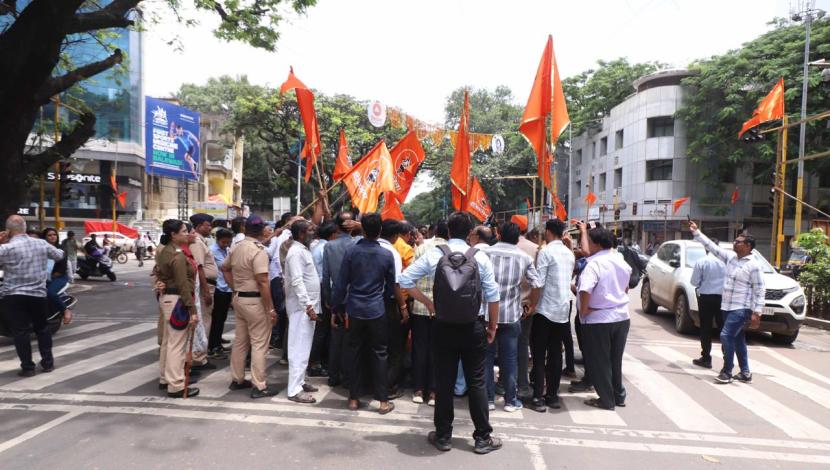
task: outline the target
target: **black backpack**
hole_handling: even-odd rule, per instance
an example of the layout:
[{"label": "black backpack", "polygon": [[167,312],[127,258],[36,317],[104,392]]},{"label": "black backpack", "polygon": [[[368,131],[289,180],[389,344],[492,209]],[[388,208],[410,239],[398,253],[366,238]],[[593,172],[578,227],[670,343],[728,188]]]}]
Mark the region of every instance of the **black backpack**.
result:
[{"label": "black backpack", "polygon": [[478,265],[474,257],[478,250],[472,247],[465,253],[451,251],[447,245],[438,246],[443,255],[437,265],[434,279],[433,294],[437,321],[459,324],[475,322],[478,318],[482,302],[482,293]]},{"label": "black backpack", "polygon": [[632,271],[630,277],[628,285],[629,289],[635,288],[639,283],[641,279],[643,270],[638,254],[634,250],[629,247],[624,247],[621,253],[626,263],[630,266]]}]

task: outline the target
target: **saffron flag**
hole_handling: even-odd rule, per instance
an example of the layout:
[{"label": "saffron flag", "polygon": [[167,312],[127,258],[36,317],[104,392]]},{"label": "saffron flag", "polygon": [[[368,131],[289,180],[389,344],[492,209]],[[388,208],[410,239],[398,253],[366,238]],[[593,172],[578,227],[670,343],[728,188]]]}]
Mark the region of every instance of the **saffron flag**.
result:
[{"label": "saffron flag", "polygon": [[310,179],[312,167],[316,165],[317,158],[321,151],[321,146],[319,130],[316,114],[314,108],[314,95],[294,74],[292,66],[287,80],[280,86],[280,92],[284,93],[291,90],[295,91],[297,98],[299,111],[301,116],[306,137],[305,144],[301,152],[302,158],[306,159],[306,167],[305,180],[307,183]]},{"label": "saffron flag", "polygon": [[527,211],[529,212],[533,210],[533,207],[531,202],[529,198],[526,197],[525,202],[527,206]]},{"label": "saffron flag", "polygon": [[593,205],[597,200],[597,196],[591,191],[589,191],[584,200],[586,201],[589,207]]},{"label": "saffron flag", "polygon": [[739,199],[739,188],[736,186],[732,194],[731,199],[731,203],[734,205]]},{"label": "saffron flag", "polygon": [[344,129],[340,130],[338,155],[337,155],[332,177],[336,181],[340,181],[352,167],[351,159],[348,154],[348,146]]},{"label": "saffron flag", "polygon": [[381,217],[384,221],[388,219],[401,221],[405,219],[400,207],[400,205],[393,193],[387,192],[384,197],[385,199],[384,205],[381,211]]},{"label": "saffron flag", "polygon": [[450,176],[453,207],[457,210],[462,210],[464,199],[467,195],[469,184],[471,162],[468,132],[469,104],[468,94],[465,90],[464,99],[464,103],[459,124],[457,144],[456,144]]},{"label": "saffron flag", "polygon": [[558,195],[554,193],[553,195],[555,207],[555,213],[556,217],[564,222],[567,220],[567,211],[564,205],[558,197]]},{"label": "saffron flag", "polygon": [[352,203],[362,213],[375,212],[377,209],[379,196],[385,192],[390,192],[394,190],[394,173],[390,155],[384,141],[380,140],[360,161],[355,164],[342,179],[351,197]]},{"label": "saffron flag", "polygon": [[482,222],[486,220],[491,215],[492,211],[489,201],[483,189],[480,184],[478,179],[474,177],[471,182],[467,198],[464,199],[466,203],[463,210],[468,212]]},{"label": "saffron flag", "polygon": [[782,77],[768,94],[761,102],[758,107],[754,112],[752,118],[744,123],[741,130],[738,135],[739,138],[748,130],[768,121],[779,119],[783,119],[784,115],[784,79]]},{"label": "saffron flag", "polygon": [[538,67],[536,75],[526,107],[521,120],[519,130],[534,149],[538,162],[538,172],[540,179],[546,188],[551,189],[550,167],[553,159],[548,149],[547,140],[546,122],[547,116],[551,115],[550,144],[554,147],[561,133],[570,122],[565,101],[564,94],[553,50],[552,36],[549,36]]},{"label": "saffron flag", "polygon": [[123,192],[119,193],[115,175],[111,175],[110,180],[111,187],[113,191],[113,195],[118,202],[121,208],[125,208],[126,204],[126,200],[127,192]]},{"label": "saffron flag", "polygon": [[682,205],[689,200],[689,197],[683,197],[673,201],[672,206],[673,204],[673,210],[672,215],[675,215]]},{"label": "saffron flag", "polygon": [[394,196],[399,203],[403,203],[406,199],[414,180],[416,174],[421,164],[425,158],[425,152],[414,130],[412,130],[405,135],[390,151],[394,170],[395,170],[395,185]]}]

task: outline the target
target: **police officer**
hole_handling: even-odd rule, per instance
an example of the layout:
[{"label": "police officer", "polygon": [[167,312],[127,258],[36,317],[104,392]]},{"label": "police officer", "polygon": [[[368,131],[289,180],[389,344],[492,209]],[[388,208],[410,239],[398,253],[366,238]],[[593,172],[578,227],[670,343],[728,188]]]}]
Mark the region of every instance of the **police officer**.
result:
[{"label": "police officer", "polygon": [[[195,240],[190,246],[191,252],[199,267],[201,308],[205,331],[209,332],[211,327],[213,307],[212,303],[218,275],[218,269],[213,255],[208,245],[208,239],[210,235],[213,216],[203,213],[193,214],[190,218],[195,234]],[[208,362],[206,350],[193,354],[193,370],[211,370],[216,369],[216,365]]]},{"label": "police officer", "polygon": [[[196,266],[187,256],[182,248],[188,246],[188,229],[181,220],[169,219],[163,223],[162,243],[166,246],[156,254],[156,278],[165,287],[159,299],[161,312],[165,322],[160,353],[160,389],[167,391],[169,397],[180,398],[184,396],[184,372],[188,342],[188,329],[179,321],[175,327],[171,321],[171,317],[178,302],[186,310],[190,328],[194,326],[197,320],[194,293]],[[196,388],[189,388],[186,396],[195,397],[200,391]]]},{"label": "police officer", "polygon": [[[266,386],[266,360],[272,325],[276,323],[276,311],[272,303],[268,273],[269,259],[261,242],[266,223],[258,216],[252,216],[246,220],[244,239],[232,247],[230,254],[223,263],[221,268],[228,284],[234,292],[233,305],[236,321],[235,336],[231,354],[231,367],[232,381],[229,388],[233,390],[252,388],[251,397],[258,398],[273,396],[279,392],[275,389]],[[245,379],[245,358],[251,350],[251,380]]]}]

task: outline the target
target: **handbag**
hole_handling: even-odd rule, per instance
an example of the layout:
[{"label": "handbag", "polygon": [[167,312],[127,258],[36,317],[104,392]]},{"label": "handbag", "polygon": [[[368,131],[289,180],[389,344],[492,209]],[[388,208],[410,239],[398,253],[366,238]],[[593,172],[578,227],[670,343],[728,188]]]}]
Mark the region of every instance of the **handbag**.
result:
[{"label": "handbag", "polygon": [[190,315],[188,309],[182,303],[181,299],[178,299],[174,307],[169,320],[171,327],[176,330],[182,330],[186,328],[189,323]]}]

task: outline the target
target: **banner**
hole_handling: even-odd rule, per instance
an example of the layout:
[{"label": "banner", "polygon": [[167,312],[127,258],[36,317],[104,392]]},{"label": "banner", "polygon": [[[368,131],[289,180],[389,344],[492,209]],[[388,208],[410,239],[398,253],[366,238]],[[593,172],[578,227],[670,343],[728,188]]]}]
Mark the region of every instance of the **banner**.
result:
[{"label": "banner", "polygon": [[489,201],[484,191],[479,182],[478,178],[474,177],[469,188],[468,196],[465,200],[466,204],[463,209],[477,218],[480,222],[484,222],[489,217],[492,212]]},{"label": "banner", "polygon": [[425,153],[418,139],[415,131],[410,131],[390,150],[390,154],[395,172],[395,188],[394,195],[400,203],[405,202],[407,196],[415,179],[415,176],[421,164],[425,158]]},{"label": "banner", "polygon": [[200,114],[193,111],[157,98],[146,97],[145,102],[145,166],[147,174],[198,181],[200,173]]},{"label": "banner", "polygon": [[390,155],[384,141],[382,140],[358,162],[352,168],[343,178],[343,182],[350,194],[353,206],[357,207],[360,213],[376,212],[379,197],[382,193],[394,191],[394,172]]}]

